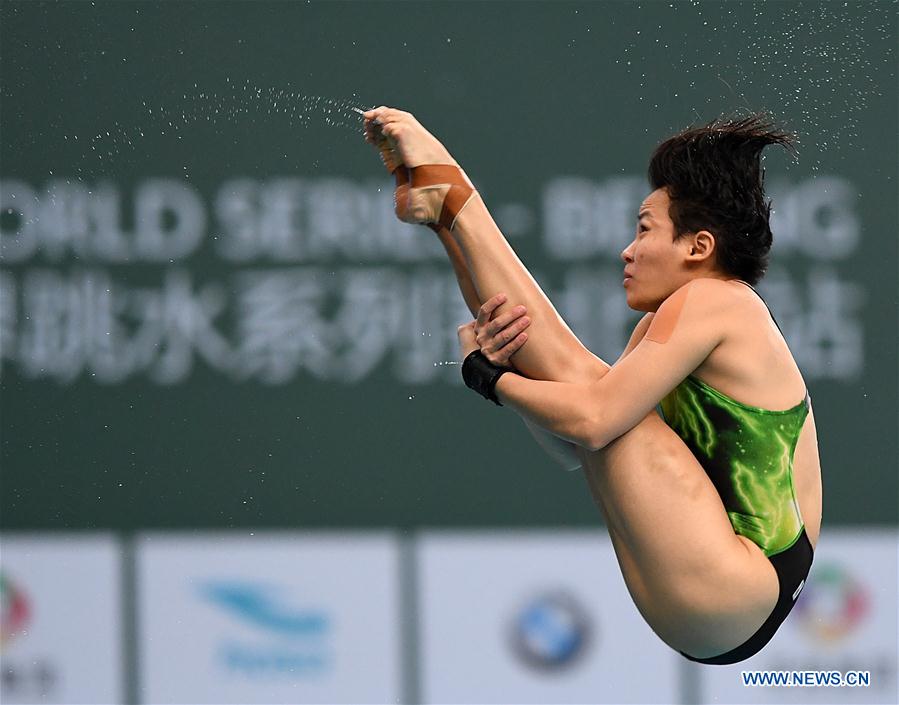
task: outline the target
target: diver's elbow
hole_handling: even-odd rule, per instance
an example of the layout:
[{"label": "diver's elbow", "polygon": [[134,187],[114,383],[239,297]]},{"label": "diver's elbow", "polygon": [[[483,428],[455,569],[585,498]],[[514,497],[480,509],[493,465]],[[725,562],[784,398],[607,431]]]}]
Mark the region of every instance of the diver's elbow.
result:
[{"label": "diver's elbow", "polygon": [[600,450],[606,447],[613,439],[609,437],[608,430],[600,420],[594,418],[586,421],[582,427],[582,432],[579,437],[578,444],[591,452]]},{"label": "diver's elbow", "polygon": [[588,451],[593,452],[604,449],[611,441],[605,438],[591,438],[580,444]]}]

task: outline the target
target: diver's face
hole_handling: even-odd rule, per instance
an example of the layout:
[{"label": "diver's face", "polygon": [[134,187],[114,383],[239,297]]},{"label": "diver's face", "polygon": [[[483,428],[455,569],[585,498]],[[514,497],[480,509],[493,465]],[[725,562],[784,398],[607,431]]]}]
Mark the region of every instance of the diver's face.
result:
[{"label": "diver's face", "polygon": [[620,254],[625,264],[623,285],[625,289],[628,306],[635,310],[648,312],[656,310],[666,298],[689,279],[684,264],[689,238],[681,238],[675,242],[675,227],[669,216],[670,201],[665,188],[652,192],[639,207],[637,227],[635,238]]}]

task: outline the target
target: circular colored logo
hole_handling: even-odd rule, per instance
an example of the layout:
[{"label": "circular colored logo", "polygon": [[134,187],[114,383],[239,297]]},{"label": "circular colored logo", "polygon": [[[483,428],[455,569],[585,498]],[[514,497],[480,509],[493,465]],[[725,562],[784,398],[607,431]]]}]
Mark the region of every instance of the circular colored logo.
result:
[{"label": "circular colored logo", "polygon": [[15,587],[4,575],[0,573],[0,649],[4,648],[13,635],[23,631],[29,618],[29,612],[28,605],[23,592]]},{"label": "circular colored logo", "polygon": [[870,600],[867,590],[842,567],[835,564],[824,564],[819,567],[811,580],[807,583],[794,608],[799,626],[804,633],[817,642],[831,642],[841,639],[855,629],[870,610]]},{"label": "circular colored logo", "polygon": [[546,671],[558,671],[569,667],[579,660],[585,652],[591,636],[590,621],[584,608],[568,593],[558,591],[540,595],[528,601],[514,616],[511,631],[511,641],[515,652],[527,665]]}]

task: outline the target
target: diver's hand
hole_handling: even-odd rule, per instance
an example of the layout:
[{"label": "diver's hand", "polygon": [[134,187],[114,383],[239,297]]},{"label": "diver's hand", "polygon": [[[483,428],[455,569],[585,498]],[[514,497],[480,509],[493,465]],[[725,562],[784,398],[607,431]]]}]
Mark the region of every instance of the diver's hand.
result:
[{"label": "diver's hand", "polygon": [[475,342],[482,353],[492,364],[503,367],[511,367],[510,359],[527,341],[528,335],[525,330],[530,324],[530,320],[526,315],[526,307],[517,306],[493,318],[495,310],[507,300],[506,294],[497,294],[482,305],[474,322]]},{"label": "diver's hand", "polygon": [[396,109],[382,106],[364,112],[364,129],[367,141],[379,147],[385,137],[390,142],[402,164],[409,168],[430,164],[459,166],[441,142],[423,127],[412,114]]}]

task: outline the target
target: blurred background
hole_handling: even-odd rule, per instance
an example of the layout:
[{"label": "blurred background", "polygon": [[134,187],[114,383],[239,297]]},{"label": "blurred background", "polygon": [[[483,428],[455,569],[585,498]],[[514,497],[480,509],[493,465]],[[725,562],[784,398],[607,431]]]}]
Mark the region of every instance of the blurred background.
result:
[{"label": "blurred background", "polygon": [[[0,6],[0,421],[0,700],[5,703],[348,703],[897,702],[897,156],[896,7],[894,3],[732,2],[4,2]],[[775,242],[770,271],[759,287],[781,325],[813,396],[825,487],[823,528],[811,578],[789,620],[762,654],[732,668],[689,664],[652,634],[627,595],[608,537],[580,473],[567,473],[540,451],[516,416],[474,397],[460,382],[455,327],[469,319],[442,249],[429,230],[400,224],[392,214],[392,186],[352,109],[382,104],[407,109],[442,140],[475,183],[509,240],[583,342],[607,361],[616,359],[638,317],[624,305],[619,254],[632,237],[650,153],[663,138],[689,125],[764,109],[800,137],[798,161],[769,147],[764,160]],[[871,683],[859,688],[746,688],[739,675],[748,669],[867,671]]]}]

